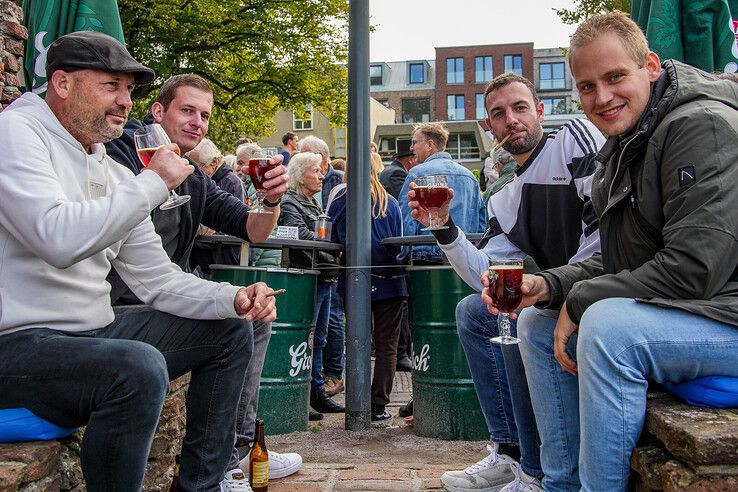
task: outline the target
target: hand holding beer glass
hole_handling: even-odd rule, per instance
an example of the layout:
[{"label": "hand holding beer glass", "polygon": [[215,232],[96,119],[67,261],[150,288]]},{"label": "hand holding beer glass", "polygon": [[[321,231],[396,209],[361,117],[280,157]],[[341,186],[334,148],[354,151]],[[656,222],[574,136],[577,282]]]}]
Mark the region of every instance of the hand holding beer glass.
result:
[{"label": "hand holding beer glass", "polygon": [[438,214],[439,209],[449,202],[451,197],[447,181],[446,175],[430,175],[432,176],[419,177],[414,180],[415,186],[413,190],[415,194],[415,199],[421,208],[427,211],[429,219],[429,226],[421,229],[423,231],[428,231],[446,229],[448,228],[441,223]]},{"label": "hand holding beer glass", "polygon": [[261,214],[272,214],[272,212],[264,208],[263,201],[266,196],[266,189],[263,183],[269,179],[264,176],[269,171],[277,167],[282,165],[280,161],[274,159],[278,149],[272,147],[268,147],[254,151],[249,161],[249,175],[256,190],[257,206],[248,213]]},{"label": "hand holding beer glass", "polygon": [[[134,135],[134,139],[137,153],[143,165],[147,167],[156,151],[161,147],[171,143],[169,138],[164,129],[158,124],[155,123],[135,130]],[[170,190],[170,194],[168,200],[159,207],[162,211],[174,208],[188,202],[192,198],[188,195],[177,195],[174,190]]]},{"label": "hand holding beer glass", "polygon": [[492,306],[500,311],[498,318],[498,323],[499,336],[491,338],[491,342],[499,344],[516,344],[520,342],[518,338],[511,336],[511,324],[509,316],[520,304],[522,299],[521,287],[523,275],[523,259],[492,259],[489,265],[489,294],[492,300]]}]

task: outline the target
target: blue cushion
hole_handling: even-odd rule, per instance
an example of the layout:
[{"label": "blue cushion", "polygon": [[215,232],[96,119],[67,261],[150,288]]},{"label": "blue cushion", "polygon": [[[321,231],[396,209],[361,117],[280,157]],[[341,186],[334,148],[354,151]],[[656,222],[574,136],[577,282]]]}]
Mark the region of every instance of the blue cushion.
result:
[{"label": "blue cushion", "polygon": [[12,442],[42,440],[50,440],[69,436],[77,430],[75,429],[63,428],[38,417],[27,409],[22,408],[0,410],[0,442]]},{"label": "blue cushion", "polygon": [[665,388],[670,392],[692,405],[716,408],[729,408],[738,407],[738,378],[734,377],[720,376],[708,376],[680,383],[664,383]]}]

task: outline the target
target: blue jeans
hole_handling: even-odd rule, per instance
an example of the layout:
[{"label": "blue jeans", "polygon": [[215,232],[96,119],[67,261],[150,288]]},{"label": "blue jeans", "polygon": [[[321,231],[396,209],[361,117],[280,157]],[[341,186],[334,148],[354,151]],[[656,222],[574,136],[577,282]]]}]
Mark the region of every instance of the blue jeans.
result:
[{"label": "blue jeans", "polygon": [[[497,317],[489,313],[479,294],[473,294],[460,301],[456,308],[457,331],[465,352],[479,401],[489,429],[491,440],[498,443],[519,443],[521,458],[521,467],[527,474],[540,478],[542,474],[539,458],[539,443],[535,419],[524,369],[517,345],[500,345],[490,342],[490,338],[498,335]],[[511,319],[513,335],[516,331],[515,321]]]},{"label": "blue jeans", "polygon": [[314,313],[315,327],[313,338],[313,356],[311,374],[311,388],[315,391],[324,387],[323,361],[323,350],[326,345],[328,332],[328,327],[331,298],[331,289],[335,282],[326,282],[318,279],[316,289],[316,301]]},{"label": "blue jeans", "polygon": [[25,407],[40,417],[63,427],[86,426],[80,455],[87,491],[137,492],[141,490],[147,459],[162,406],[169,388],[168,381],[192,371],[187,400],[187,432],[182,446],[180,480],[183,490],[213,492],[218,490],[232,449],[237,400],[252,348],[251,324],[239,319],[216,321],[190,320],[155,311],[136,311],[117,315],[110,325],[96,330],[68,334],[44,328],[25,330],[0,337],[0,408]]},{"label": "blue jeans", "polygon": [[[533,404],[537,415],[552,420],[562,418],[562,412],[578,405],[580,420],[575,435],[584,434],[588,438],[580,442],[579,469],[582,490],[625,491],[630,471],[630,457],[641,433],[645,418],[647,382],[681,382],[705,376],[718,375],[738,377],[738,328],[680,310],[663,308],[629,299],[613,298],[594,303],[584,314],[579,327],[578,338],[568,345],[578,353],[579,376],[578,390],[587,397],[577,401],[575,393],[567,393],[569,399],[560,406],[551,398]],[[533,379],[524,348],[523,353],[533,391]],[[520,332],[533,333],[522,327],[522,317],[519,323]],[[553,335],[541,329],[540,338]],[[541,436],[545,443],[544,428],[540,425]],[[544,472],[549,476],[544,461]]]},{"label": "blue jeans", "polygon": [[343,302],[342,298],[337,289],[338,282],[332,282],[329,319],[326,345],[324,351],[324,359],[323,363],[324,375],[340,379],[342,377],[345,364],[344,350],[345,344],[345,322]]}]

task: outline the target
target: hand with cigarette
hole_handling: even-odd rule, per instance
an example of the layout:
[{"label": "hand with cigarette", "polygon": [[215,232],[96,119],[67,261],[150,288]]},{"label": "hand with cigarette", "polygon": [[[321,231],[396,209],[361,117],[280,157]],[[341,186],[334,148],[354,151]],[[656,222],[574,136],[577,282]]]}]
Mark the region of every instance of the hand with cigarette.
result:
[{"label": "hand with cigarette", "polygon": [[276,308],[275,295],[282,293],[284,289],[275,291],[262,282],[258,282],[238,290],[234,300],[234,305],[236,313],[244,316],[247,321],[257,321],[270,322],[276,320]]}]

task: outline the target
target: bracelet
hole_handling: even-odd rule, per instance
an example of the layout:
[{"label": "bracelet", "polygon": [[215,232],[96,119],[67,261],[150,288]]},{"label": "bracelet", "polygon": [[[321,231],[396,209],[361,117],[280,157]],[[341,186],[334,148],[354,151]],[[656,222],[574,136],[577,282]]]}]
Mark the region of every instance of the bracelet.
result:
[{"label": "bracelet", "polygon": [[282,197],[279,198],[276,202],[272,202],[270,201],[265,197],[262,201],[263,204],[268,207],[272,208],[276,207],[281,203],[282,199]]}]

